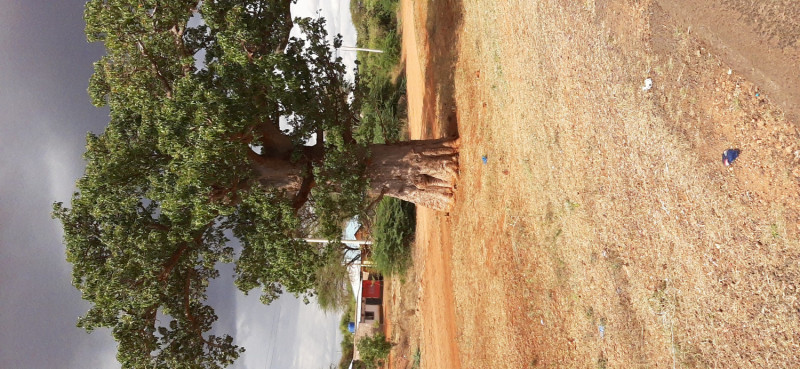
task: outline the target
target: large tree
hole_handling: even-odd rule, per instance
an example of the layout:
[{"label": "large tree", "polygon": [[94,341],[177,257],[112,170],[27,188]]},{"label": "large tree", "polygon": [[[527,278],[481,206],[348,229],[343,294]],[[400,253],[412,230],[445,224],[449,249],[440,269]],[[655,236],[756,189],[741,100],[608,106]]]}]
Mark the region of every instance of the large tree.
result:
[{"label": "large tree", "polygon": [[[331,49],[322,19],[291,19],[287,0],[90,0],[85,7],[86,32],[90,42],[104,42],[107,54],[95,64],[89,90],[94,105],[110,107],[110,123],[102,135],[87,134],[86,171],[68,208],[58,202],[53,213],[63,224],[68,261],[73,264],[73,283],[93,306],[77,323],[88,331],[108,326],[119,343],[118,358],[125,368],[212,368],[230,365],[242,351],[229,336],[210,333],[216,314],[205,302],[209,281],[219,275],[215,264],[236,262],[236,285],[244,292],[260,287],[264,304],[273,300],[284,291],[306,296],[313,295],[316,271],[340,248],[313,246],[297,239],[305,234],[304,220],[315,219],[318,233],[333,239],[339,236],[342,220],[364,209],[374,196],[390,195],[441,211],[449,206],[457,173],[457,140],[449,139],[372,145],[359,134],[359,89],[345,78],[345,67]],[[303,31],[304,38],[288,37],[295,24]],[[199,13],[201,25],[189,26],[189,19]],[[231,235],[242,245],[238,251],[229,245]],[[333,47],[341,46],[340,37],[335,37]],[[201,64],[194,59],[205,53]],[[316,144],[306,145],[315,136]]]}]

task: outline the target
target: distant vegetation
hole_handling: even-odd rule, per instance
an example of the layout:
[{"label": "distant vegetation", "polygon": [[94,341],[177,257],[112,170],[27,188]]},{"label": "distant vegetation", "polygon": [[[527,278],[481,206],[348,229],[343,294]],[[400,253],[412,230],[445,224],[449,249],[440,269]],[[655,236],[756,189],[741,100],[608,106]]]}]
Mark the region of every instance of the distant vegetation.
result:
[{"label": "distant vegetation", "polygon": [[406,114],[404,68],[400,62],[401,40],[398,18],[399,0],[353,0],[350,4],[351,15],[358,34],[357,46],[367,48],[382,50],[384,53],[358,52],[359,68],[359,90],[362,95],[361,117],[362,127],[358,134],[367,141],[378,143],[400,141]]}]

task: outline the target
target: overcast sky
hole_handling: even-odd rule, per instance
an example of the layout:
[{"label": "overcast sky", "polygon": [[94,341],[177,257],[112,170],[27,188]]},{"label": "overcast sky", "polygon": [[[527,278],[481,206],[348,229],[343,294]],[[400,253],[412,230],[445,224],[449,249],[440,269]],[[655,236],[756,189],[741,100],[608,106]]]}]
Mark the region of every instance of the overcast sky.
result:
[{"label": "overcast sky", "polygon": [[[68,202],[76,180],[83,172],[84,163],[81,158],[87,131],[101,133],[108,121],[108,110],[91,107],[86,91],[93,64],[104,53],[101,44],[87,44],[83,31],[83,0],[0,0],[0,159],[0,326],[0,368],[118,368],[115,358],[116,345],[107,330],[88,334],[75,327],[76,319],[89,308],[70,283],[70,269],[64,258],[60,227],[49,215],[53,201]],[[234,368],[326,368],[340,358],[338,324],[339,316],[322,314],[314,304],[306,305],[288,295],[269,306],[260,305],[257,292],[246,297],[232,286],[232,269],[227,267],[209,289],[211,301],[221,319],[215,324],[217,332],[230,334],[248,351],[235,363]],[[346,45],[355,45],[355,30],[350,20],[348,0],[335,1],[301,0],[292,9],[294,15],[311,16],[319,9],[328,22],[330,32],[344,34]],[[356,55],[342,53],[351,62]]]}]

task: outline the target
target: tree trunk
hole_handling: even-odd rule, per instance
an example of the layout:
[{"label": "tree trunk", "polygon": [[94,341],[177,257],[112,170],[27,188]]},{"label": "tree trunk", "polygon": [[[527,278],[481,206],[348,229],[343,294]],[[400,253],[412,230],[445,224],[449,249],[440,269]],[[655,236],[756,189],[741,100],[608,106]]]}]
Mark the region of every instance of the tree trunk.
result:
[{"label": "tree trunk", "polygon": [[448,211],[451,207],[458,174],[458,158],[459,140],[455,138],[411,141],[382,145],[370,145],[371,156],[367,163],[367,175],[370,180],[371,195],[385,195],[414,203],[419,206],[441,211]]},{"label": "tree trunk", "polygon": [[262,156],[250,150],[247,155],[251,165],[258,175],[257,179],[260,184],[268,188],[275,188],[294,192],[299,191],[303,182],[303,172],[306,167],[304,162],[292,163],[289,159],[287,154],[285,158],[277,157]]},{"label": "tree trunk", "polygon": [[[366,161],[366,175],[370,181],[369,195],[374,196],[384,195],[401,199],[423,207],[446,212],[451,206],[458,173],[458,152],[459,140],[455,138],[412,141],[381,145],[369,145],[369,156]],[[303,160],[293,163],[287,157],[262,156],[254,152],[249,152],[250,163],[258,175],[257,181],[265,187],[282,189],[292,194],[293,201],[296,211],[308,200],[308,193],[315,183],[310,167],[311,162],[322,157],[321,147],[317,148],[309,147]]]}]

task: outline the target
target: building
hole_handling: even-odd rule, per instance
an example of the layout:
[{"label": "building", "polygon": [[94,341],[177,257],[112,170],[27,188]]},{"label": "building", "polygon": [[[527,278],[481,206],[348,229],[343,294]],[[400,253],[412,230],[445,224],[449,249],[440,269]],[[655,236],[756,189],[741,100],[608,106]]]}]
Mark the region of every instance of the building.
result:
[{"label": "building", "polygon": [[[356,301],[356,312],[354,340],[354,344],[364,337],[370,336],[383,331],[383,326],[385,317],[383,317],[383,277],[368,265],[353,266],[352,269],[357,269],[357,277],[354,281],[353,277],[355,273],[351,273],[351,283],[353,284]],[[359,360],[360,356],[356,345],[353,360]]]},{"label": "building", "polygon": [[[362,338],[370,336],[383,331],[385,318],[383,314],[383,289],[384,285],[383,276],[374,269],[370,260],[371,252],[371,245],[367,244],[358,245],[350,244],[348,246],[359,248],[346,255],[346,260],[350,260],[358,256],[360,261],[349,266],[350,279],[356,301],[354,345]],[[358,222],[358,218],[354,218],[348,224],[343,234],[344,239],[357,240],[366,240],[370,238],[369,230]],[[360,360],[357,345],[354,349],[354,360]]]}]

